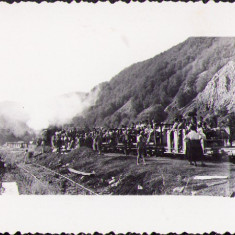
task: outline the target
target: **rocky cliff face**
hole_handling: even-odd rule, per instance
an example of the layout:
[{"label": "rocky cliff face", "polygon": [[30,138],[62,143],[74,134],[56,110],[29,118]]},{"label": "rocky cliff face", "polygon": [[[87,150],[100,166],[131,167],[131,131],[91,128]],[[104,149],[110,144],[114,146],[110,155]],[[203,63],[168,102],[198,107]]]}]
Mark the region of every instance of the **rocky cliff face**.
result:
[{"label": "rocky cliff face", "polygon": [[206,109],[203,111],[207,111],[210,113],[219,114],[222,112],[226,113],[230,113],[235,112],[235,62],[233,61],[229,61],[223,68],[218,71],[208,83],[204,90],[198,94],[196,98],[193,103],[195,107],[199,107],[201,110]]}]

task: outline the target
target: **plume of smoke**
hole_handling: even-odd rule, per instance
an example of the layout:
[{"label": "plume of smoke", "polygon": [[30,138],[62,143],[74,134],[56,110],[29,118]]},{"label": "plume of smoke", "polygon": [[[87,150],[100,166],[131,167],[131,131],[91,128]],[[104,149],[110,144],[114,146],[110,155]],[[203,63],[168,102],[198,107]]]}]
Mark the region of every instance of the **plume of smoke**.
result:
[{"label": "plume of smoke", "polygon": [[4,135],[9,136],[13,133],[15,137],[21,138],[26,136],[26,134],[37,134],[41,129],[47,128],[51,125],[58,126],[69,123],[75,115],[81,115],[84,109],[94,104],[96,100],[99,93],[99,87],[95,87],[90,93],[71,93],[55,97],[45,98],[40,97],[37,101],[33,100],[29,100],[23,104],[19,104],[18,102],[14,102],[8,101],[0,102],[0,130],[2,134],[5,133]]},{"label": "plume of smoke", "polygon": [[29,116],[26,112],[23,106],[16,102],[5,101],[0,103],[0,128],[4,131],[8,133],[13,133],[16,137],[20,137],[24,135],[25,135],[26,132],[30,132],[29,128],[27,127],[26,123],[29,118]]},{"label": "plume of smoke", "polygon": [[71,93],[63,95],[48,99],[41,100],[37,103],[31,104],[27,107],[27,111],[29,114],[29,118],[26,124],[31,128],[37,131],[47,127],[51,125],[56,126],[60,126],[64,124],[69,123],[75,115],[81,115],[84,110],[91,105],[94,105],[95,102],[99,93],[99,87],[88,94],[86,93]]}]

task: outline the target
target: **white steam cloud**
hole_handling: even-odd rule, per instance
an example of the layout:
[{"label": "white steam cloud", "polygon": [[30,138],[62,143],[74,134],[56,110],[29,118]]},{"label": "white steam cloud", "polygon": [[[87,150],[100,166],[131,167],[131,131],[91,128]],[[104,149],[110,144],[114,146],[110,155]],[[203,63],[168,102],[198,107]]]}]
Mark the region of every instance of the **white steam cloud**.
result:
[{"label": "white steam cloud", "polygon": [[85,108],[89,107],[89,106],[94,104],[96,100],[98,95],[99,89],[95,89],[94,91],[88,94],[78,93],[72,93],[52,98],[45,100],[45,99],[33,104],[29,104],[26,108],[27,113],[29,113],[29,118],[26,124],[31,128],[37,131],[47,127],[50,125],[62,125],[70,122],[75,115],[82,114]]},{"label": "white steam cloud", "polygon": [[8,101],[0,103],[0,129],[4,129],[6,131],[12,132],[15,136],[20,137],[24,136],[26,132],[30,132],[32,131],[37,132],[52,125],[62,125],[70,122],[74,116],[81,114],[85,109],[94,104],[97,98],[99,91],[98,87],[88,94],[82,93],[71,93],[63,95],[57,97],[53,97],[45,99],[42,98],[38,101],[30,101],[30,99],[27,103],[21,104],[14,102],[10,102]]},{"label": "white steam cloud", "polygon": [[28,131],[29,131],[26,124],[26,120],[28,120],[29,116],[25,111],[23,106],[15,102],[5,101],[0,103],[0,124],[1,132],[8,133],[12,133],[17,137],[19,137],[23,135]]}]

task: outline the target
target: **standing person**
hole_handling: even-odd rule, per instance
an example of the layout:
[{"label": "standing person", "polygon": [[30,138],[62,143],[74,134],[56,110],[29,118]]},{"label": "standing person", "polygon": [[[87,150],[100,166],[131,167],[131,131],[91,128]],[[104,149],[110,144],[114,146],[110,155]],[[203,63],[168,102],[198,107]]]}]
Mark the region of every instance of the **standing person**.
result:
[{"label": "standing person", "polygon": [[182,118],[180,118],[179,125],[177,127],[178,134],[178,138],[179,150],[182,150],[183,148],[183,130],[187,129],[186,128],[186,120]]},{"label": "standing person", "polygon": [[[85,133],[84,141],[84,145],[89,148],[92,148],[92,143],[93,141],[90,133]],[[82,136],[78,137],[81,138],[81,137]]]},{"label": "standing person", "polygon": [[41,143],[42,148],[41,152],[42,154],[45,153],[46,141],[43,139]]},{"label": "standing person", "polygon": [[137,165],[139,165],[139,159],[142,158],[144,166],[145,165],[146,165],[145,159],[146,153],[146,145],[145,140],[143,135],[145,134],[142,131],[139,136],[137,138]]},{"label": "standing person", "polygon": [[205,151],[205,142],[206,136],[204,132],[204,130],[202,126],[203,125],[198,125],[197,128],[197,132],[199,135],[205,137],[201,139],[201,144],[203,151],[203,155]]},{"label": "standing person", "polygon": [[102,147],[102,131],[101,131],[97,134],[96,143],[96,150],[97,150],[99,155],[101,155]]},{"label": "standing person", "polygon": [[130,155],[129,154],[129,151],[131,143],[131,141],[130,130],[127,130],[124,134],[124,138],[123,136],[124,140],[124,151],[126,156]]},{"label": "standing person", "polygon": [[[2,182],[2,176],[4,175],[5,171],[5,165],[3,160],[1,156],[0,157],[0,174],[1,180]],[[0,184],[1,186],[1,183]]]},{"label": "standing person", "polygon": [[96,151],[96,147],[97,137],[97,133],[95,132],[93,132],[93,140],[92,147],[94,151]]},{"label": "standing person", "polygon": [[203,118],[204,117],[200,116],[198,121],[197,122],[197,127],[201,127],[203,123]]},{"label": "standing person", "polygon": [[227,130],[228,136],[229,146],[232,146],[233,141],[234,129],[234,124],[231,116],[229,117],[228,117],[226,121],[227,121]]},{"label": "standing person", "polygon": [[179,119],[177,118],[175,118],[174,123],[172,127],[169,132],[170,136],[170,141],[171,139],[170,146],[171,150],[175,148],[174,143],[174,131],[177,130],[179,123]]},{"label": "standing person", "polygon": [[190,129],[189,133],[185,136],[184,140],[186,141],[186,155],[190,163],[190,165],[193,165],[192,161],[193,163],[194,161],[195,166],[197,166],[197,161],[200,160],[202,166],[206,166],[205,165],[203,162],[203,149],[201,144],[201,140],[206,138],[204,134],[202,133],[198,133],[196,130],[196,125],[195,127],[194,125],[190,127]]},{"label": "standing person", "polygon": [[56,144],[55,133],[51,138],[51,145],[53,151],[56,147]]},{"label": "standing person", "polygon": [[61,133],[59,132],[57,132],[56,135],[55,139],[56,147],[57,150],[56,151],[57,153],[61,153],[62,141]]},{"label": "standing person", "polygon": [[102,139],[102,135],[101,131],[97,132],[96,132],[93,138],[93,150],[98,152],[99,155],[101,155]]},{"label": "standing person", "polygon": [[28,162],[32,156],[32,152],[29,152],[28,149],[26,149],[24,155],[24,164],[28,163]]}]

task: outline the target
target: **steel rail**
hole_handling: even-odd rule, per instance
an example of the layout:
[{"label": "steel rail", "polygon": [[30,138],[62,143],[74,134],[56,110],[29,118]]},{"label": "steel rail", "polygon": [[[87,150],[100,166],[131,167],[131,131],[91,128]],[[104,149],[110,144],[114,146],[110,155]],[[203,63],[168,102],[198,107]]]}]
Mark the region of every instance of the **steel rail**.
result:
[{"label": "steel rail", "polygon": [[23,167],[18,165],[17,166],[17,167],[25,171],[29,174],[35,179],[41,183],[44,184],[46,183],[44,183],[34,175],[29,171]]},{"label": "steel rail", "polygon": [[100,195],[96,193],[90,189],[89,189],[82,185],[63,175],[46,167],[39,164],[34,163],[30,163],[30,164],[41,167],[47,170],[48,171],[60,176],[60,177],[64,178],[69,181],[73,183],[79,187],[85,190],[91,192],[89,193],[96,195]]}]

